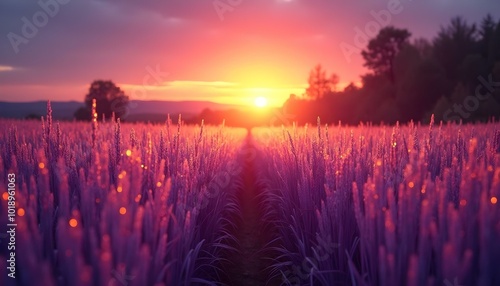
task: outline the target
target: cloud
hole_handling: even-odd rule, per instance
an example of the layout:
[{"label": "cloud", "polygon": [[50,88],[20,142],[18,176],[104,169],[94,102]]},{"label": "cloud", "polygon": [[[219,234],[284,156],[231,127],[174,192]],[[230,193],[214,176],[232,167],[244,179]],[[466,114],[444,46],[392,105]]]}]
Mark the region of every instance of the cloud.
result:
[{"label": "cloud", "polygon": [[233,88],[239,85],[236,83],[220,81],[204,81],[182,80],[176,80],[174,81],[169,81],[162,84],[154,85],[147,85],[147,86],[135,84],[121,84],[121,86],[127,89],[135,89],[158,90],[182,89],[211,88]]},{"label": "cloud", "polygon": [[183,80],[185,81],[174,81],[168,82],[168,85],[178,87],[182,87],[186,86],[193,87],[197,86],[208,87],[234,87],[238,85],[237,83],[220,81],[189,81]]},{"label": "cloud", "polygon": [[10,66],[0,65],[0,72],[5,72],[14,71],[15,69],[14,67]]}]

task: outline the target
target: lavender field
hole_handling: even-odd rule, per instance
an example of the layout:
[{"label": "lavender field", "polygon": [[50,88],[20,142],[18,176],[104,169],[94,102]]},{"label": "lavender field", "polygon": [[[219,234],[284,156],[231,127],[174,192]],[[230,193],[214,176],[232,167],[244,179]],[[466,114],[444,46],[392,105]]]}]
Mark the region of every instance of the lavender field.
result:
[{"label": "lavender field", "polygon": [[[181,119],[167,119],[164,125],[120,123],[121,121],[81,123],[52,121],[50,109],[43,121],[0,120],[0,140],[1,248],[0,271],[3,285],[444,285],[500,285],[500,123],[469,125],[447,124],[378,126],[325,126],[318,121],[317,126],[287,126],[280,128],[255,128],[251,131],[221,126],[184,125]],[[15,210],[15,279],[9,279],[8,228],[10,208]]]}]

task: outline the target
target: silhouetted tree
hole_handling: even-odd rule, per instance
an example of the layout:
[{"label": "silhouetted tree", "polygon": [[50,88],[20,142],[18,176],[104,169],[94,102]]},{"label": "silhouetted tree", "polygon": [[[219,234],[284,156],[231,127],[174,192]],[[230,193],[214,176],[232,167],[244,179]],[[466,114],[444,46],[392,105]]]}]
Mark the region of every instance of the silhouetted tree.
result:
[{"label": "silhouetted tree", "polygon": [[460,78],[459,67],[467,56],[470,54],[474,54],[477,50],[477,30],[475,24],[469,25],[462,17],[454,17],[448,27],[443,27],[434,40],[434,53],[435,57],[444,68],[447,76],[451,81],[455,82]]},{"label": "silhouetted tree", "polygon": [[457,81],[461,82],[467,85],[473,86],[473,85],[477,84],[478,80],[477,78],[481,75],[486,76],[489,72],[488,67],[487,60],[479,54],[469,54],[464,58],[462,62],[458,67],[458,76]]},{"label": "silhouetted tree", "polygon": [[362,51],[362,55],[365,61],[364,65],[376,74],[381,74],[386,75],[394,84],[394,59],[404,46],[407,44],[411,34],[407,29],[400,29],[390,26],[380,30],[378,35],[373,39],[370,40],[366,49]]},{"label": "silhouetted tree", "polygon": [[[115,118],[123,118],[128,112],[129,97],[117,86],[112,81],[96,80],[90,86],[88,93],[85,97],[86,111],[88,111],[89,117],[90,120],[90,111],[92,104],[92,100],[96,99],[98,118],[102,118],[103,114],[107,118],[111,118],[113,113],[115,114]],[[78,109],[77,114],[83,116],[84,114],[84,110]],[[75,112],[76,119],[85,120],[88,118],[77,117]]]},{"label": "silhouetted tree", "polygon": [[408,44],[401,50],[395,58],[393,63],[394,69],[394,75],[397,87],[400,87],[404,78],[405,78],[408,72],[411,72],[412,67],[413,67],[425,57],[420,50],[420,48],[414,45]]},{"label": "silhouetted tree", "polygon": [[359,91],[360,88],[354,83],[353,82],[349,82],[351,83],[345,87],[343,91],[343,92],[347,94],[351,94]]},{"label": "silhouetted tree", "polygon": [[[500,82],[500,61],[497,61],[495,65],[492,70],[492,76],[494,81],[499,82]],[[500,93],[500,88],[497,88],[496,91]]]},{"label": "silhouetted tree", "polygon": [[434,119],[439,122],[440,121],[456,121],[456,122],[460,121],[460,118],[453,114],[453,112],[452,108],[453,104],[448,97],[444,96],[441,96],[437,101],[432,109],[431,109],[424,113],[422,120],[423,121],[427,123],[433,114],[434,115]]},{"label": "silhouetted tree", "polygon": [[[396,94],[395,85],[391,83],[386,75],[369,73],[361,76],[362,87],[350,101],[350,106],[342,108],[348,112],[351,119],[352,118],[356,119],[351,123],[356,123],[360,121],[372,121],[376,120],[374,115],[377,111],[383,102],[394,99]],[[343,94],[336,97],[344,97]]]},{"label": "silhouetted tree", "polygon": [[415,62],[410,66],[402,79],[397,91],[397,102],[402,115],[401,120],[406,121],[411,119],[418,120],[423,119],[425,112],[432,108],[441,96],[445,95],[448,85],[444,70],[434,58],[427,58]]},{"label": "silhouetted tree", "polygon": [[492,28],[493,24],[489,22],[488,17],[483,21],[483,25],[480,33],[481,33],[480,47],[482,48],[482,54],[487,53],[483,56],[487,59],[488,69],[492,70],[497,62],[500,62],[500,20],[495,24],[495,28]]},{"label": "silhouetted tree", "polygon": [[490,50],[494,41],[495,33],[497,27],[497,23],[494,20],[490,13],[482,21],[478,32],[480,37],[479,42],[479,52],[483,58],[488,59],[492,51]]},{"label": "silhouetted tree", "polygon": [[414,40],[411,46],[413,46],[418,52],[421,58],[428,58],[432,56],[432,52],[433,47],[432,45],[427,39],[423,38],[419,38]]},{"label": "silhouetted tree", "polygon": [[313,99],[319,99],[323,98],[327,94],[336,91],[337,83],[338,85],[339,79],[335,73],[328,77],[326,72],[321,65],[318,65],[310,72],[308,82],[309,85],[306,91],[307,96]]}]

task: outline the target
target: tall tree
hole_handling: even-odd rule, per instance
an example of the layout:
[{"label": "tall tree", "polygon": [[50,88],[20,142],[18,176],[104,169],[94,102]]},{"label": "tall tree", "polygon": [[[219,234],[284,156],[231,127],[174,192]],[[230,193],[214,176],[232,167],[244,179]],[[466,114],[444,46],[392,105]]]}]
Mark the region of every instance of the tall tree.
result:
[{"label": "tall tree", "polygon": [[431,42],[424,38],[418,38],[413,41],[412,46],[417,50],[420,57],[423,58],[428,58],[432,56],[432,47],[433,49]]},{"label": "tall tree", "polygon": [[362,55],[365,61],[364,66],[372,70],[375,74],[386,75],[393,84],[394,82],[394,60],[397,55],[407,43],[412,33],[405,29],[399,29],[389,26],[380,30],[378,34],[375,38],[370,40],[366,49],[362,51]]},{"label": "tall tree", "polygon": [[494,35],[497,24],[494,20],[490,13],[482,20],[482,21],[479,28],[479,49],[481,54],[484,58],[488,58],[489,51],[490,47],[490,43],[491,43]]},{"label": "tall tree", "polygon": [[336,91],[337,83],[338,85],[339,79],[336,74],[332,74],[328,77],[326,70],[324,70],[322,66],[318,64],[309,74],[308,83],[309,85],[306,91],[307,96],[315,100],[323,98],[327,94]]},{"label": "tall tree", "polygon": [[439,63],[432,58],[426,58],[412,62],[408,66],[398,85],[396,100],[400,111],[405,111],[401,113],[401,120],[405,121],[411,119],[418,120],[423,119],[424,113],[433,107],[440,97],[444,95],[448,87],[448,83],[443,69]]},{"label": "tall tree", "polygon": [[[95,99],[97,106],[96,110],[100,119],[103,115],[107,118],[111,118],[114,112],[116,118],[121,118],[125,116],[128,110],[129,97],[114,83],[112,81],[96,80],[90,85],[87,95],[85,96],[86,112],[87,110],[89,115],[93,99]],[[86,120],[92,116],[84,116],[86,113],[81,110],[74,116],[81,120]],[[86,117],[84,118],[78,118],[80,117]]]},{"label": "tall tree", "polygon": [[[495,27],[491,33],[492,34],[486,33],[485,34],[489,35],[487,43],[487,59],[488,65],[490,69],[494,69],[496,63],[500,61],[500,21],[498,21],[495,25]],[[486,44],[485,40],[484,43]]]},{"label": "tall tree", "polygon": [[434,56],[445,69],[447,77],[453,82],[457,82],[460,76],[459,67],[467,56],[477,52],[477,30],[474,24],[470,25],[461,17],[454,17],[448,26],[442,27],[438,35],[434,40]]}]

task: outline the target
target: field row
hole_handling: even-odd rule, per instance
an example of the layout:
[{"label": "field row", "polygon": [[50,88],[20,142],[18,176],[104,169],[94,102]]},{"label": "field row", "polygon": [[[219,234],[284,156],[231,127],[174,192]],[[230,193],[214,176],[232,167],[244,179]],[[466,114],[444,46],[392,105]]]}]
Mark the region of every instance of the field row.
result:
[{"label": "field row", "polygon": [[[249,134],[246,130],[223,127],[189,126],[167,120],[165,125],[106,123],[54,123],[49,116],[42,123],[33,121],[1,121],[6,128],[0,132],[0,154],[1,232],[6,234],[8,221],[8,174],[15,174],[16,247],[16,273],[18,285],[185,285],[221,284],[222,277],[229,275],[227,265],[246,261],[225,261],[239,252],[245,236],[237,233],[246,222],[238,218],[248,214],[247,206],[242,206],[239,191],[257,188],[260,233],[255,239],[266,239],[261,259],[269,261],[265,272],[270,285],[499,285],[500,275],[496,268],[500,265],[500,213],[498,201],[500,194],[500,125],[495,123],[484,125],[376,126],[314,126],[253,129]],[[9,250],[2,247],[0,266],[2,279],[7,279]],[[256,175],[244,174],[252,169]]]}]

